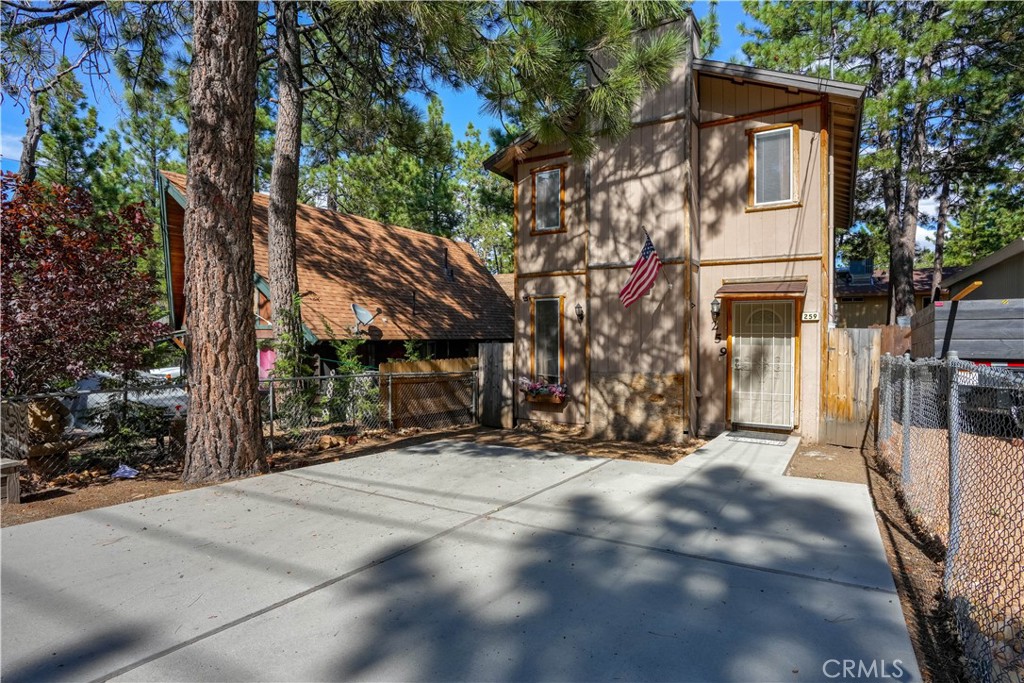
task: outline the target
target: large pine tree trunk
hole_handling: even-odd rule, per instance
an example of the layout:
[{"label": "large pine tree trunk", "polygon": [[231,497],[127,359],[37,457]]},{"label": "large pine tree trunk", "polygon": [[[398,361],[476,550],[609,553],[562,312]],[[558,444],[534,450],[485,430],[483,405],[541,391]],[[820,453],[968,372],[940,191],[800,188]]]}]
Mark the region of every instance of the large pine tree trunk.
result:
[{"label": "large pine tree trunk", "polygon": [[[935,63],[937,47],[921,56],[916,71],[917,100],[912,113],[904,197],[902,205],[902,221],[897,241],[898,253],[893,253],[892,278],[894,289],[894,310],[896,316],[910,316],[915,310],[913,271],[920,200],[926,179],[924,166],[928,149],[927,115],[930,102],[927,93],[927,87],[932,77],[932,69]],[[937,20],[939,13],[938,4],[930,2],[923,7],[922,16],[926,25]]]},{"label": "large pine tree trunk", "polygon": [[189,198],[184,227],[186,267],[185,288],[191,359],[191,392],[187,423],[187,448],[183,478],[187,482],[222,480],[258,472],[264,464],[256,356],[257,352],[252,308],[254,262],[251,224],[257,58],[258,4],[249,2],[220,2],[209,0],[194,3],[193,56],[189,88],[190,119],[187,193]]},{"label": "large pine tree trunk", "polygon": [[296,260],[296,219],[303,102],[302,97],[302,69],[298,30],[298,8],[294,0],[279,0],[275,3],[278,50],[278,106],[273,165],[271,176],[268,227],[269,241],[269,276],[273,311],[273,321],[279,357],[284,356],[292,368],[297,367],[302,345],[301,318],[297,303],[293,304],[298,290]]},{"label": "large pine tree trunk", "polygon": [[26,124],[26,131],[22,144],[22,150],[20,159],[19,172],[25,182],[31,182],[35,180],[37,172],[36,157],[39,143],[43,132],[42,105],[39,91],[32,91],[29,98],[28,117]]}]

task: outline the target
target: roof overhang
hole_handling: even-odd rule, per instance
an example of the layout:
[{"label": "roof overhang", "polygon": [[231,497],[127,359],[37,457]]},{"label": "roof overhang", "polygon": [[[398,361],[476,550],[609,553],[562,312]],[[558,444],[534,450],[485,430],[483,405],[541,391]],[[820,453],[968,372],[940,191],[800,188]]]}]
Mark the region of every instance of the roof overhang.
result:
[{"label": "roof overhang", "polygon": [[756,297],[760,298],[776,296],[782,298],[802,298],[806,296],[807,286],[807,280],[751,280],[747,281],[726,281],[716,292],[715,296],[719,298],[737,298]]},{"label": "roof overhang", "polygon": [[864,86],[839,81],[765,69],[725,62],[696,58],[694,62],[694,71],[719,76],[741,82],[747,81],[769,85],[787,87],[802,91],[857,100],[861,100],[864,96],[865,90]]},{"label": "roof overhang", "polygon": [[523,158],[526,153],[538,145],[537,141],[527,132],[518,137],[510,144],[504,148],[497,151],[483,162],[484,169],[513,181],[513,167],[515,161]]}]

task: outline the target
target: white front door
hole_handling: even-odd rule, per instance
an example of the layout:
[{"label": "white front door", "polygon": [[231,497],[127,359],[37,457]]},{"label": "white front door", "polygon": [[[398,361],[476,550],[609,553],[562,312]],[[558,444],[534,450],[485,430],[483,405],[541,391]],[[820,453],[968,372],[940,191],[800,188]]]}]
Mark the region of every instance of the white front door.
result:
[{"label": "white front door", "polygon": [[794,342],[795,310],[793,301],[758,301],[754,302],[735,302],[732,307],[732,404],[731,419],[734,424],[790,429],[794,426],[795,347]]}]

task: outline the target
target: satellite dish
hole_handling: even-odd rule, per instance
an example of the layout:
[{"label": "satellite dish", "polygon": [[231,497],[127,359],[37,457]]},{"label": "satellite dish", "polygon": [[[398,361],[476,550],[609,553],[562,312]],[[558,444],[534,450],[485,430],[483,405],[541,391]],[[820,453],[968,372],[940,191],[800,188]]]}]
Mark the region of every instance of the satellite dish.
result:
[{"label": "satellite dish", "polygon": [[357,304],[353,303],[351,306],[353,312],[358,322],[356,329],[360,326],[367,326],[382,312],[380,308],[377,309],[376,314],[371,314],[369,310]]}]

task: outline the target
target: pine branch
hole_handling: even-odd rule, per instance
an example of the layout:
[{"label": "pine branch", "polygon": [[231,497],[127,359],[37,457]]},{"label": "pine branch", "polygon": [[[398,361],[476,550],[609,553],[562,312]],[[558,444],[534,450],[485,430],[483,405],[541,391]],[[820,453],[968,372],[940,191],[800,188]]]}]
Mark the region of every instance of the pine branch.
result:
[{"label": "pine branch", "polygon": [[[89,0],[81,2],[67,2],[54,8],[48,8],[53,14],[28,20],[22,23],[12,26],[7,33],[6,40],[10,40],[18,37],[24,33],[33,29],[58,25],[68,22],[88,13],[95,8],[105,5],[103,0]],[[12,6],[21,11],[26,10],[18,3],[14,3],[9,0],[2,0],[3,5]]]}]

